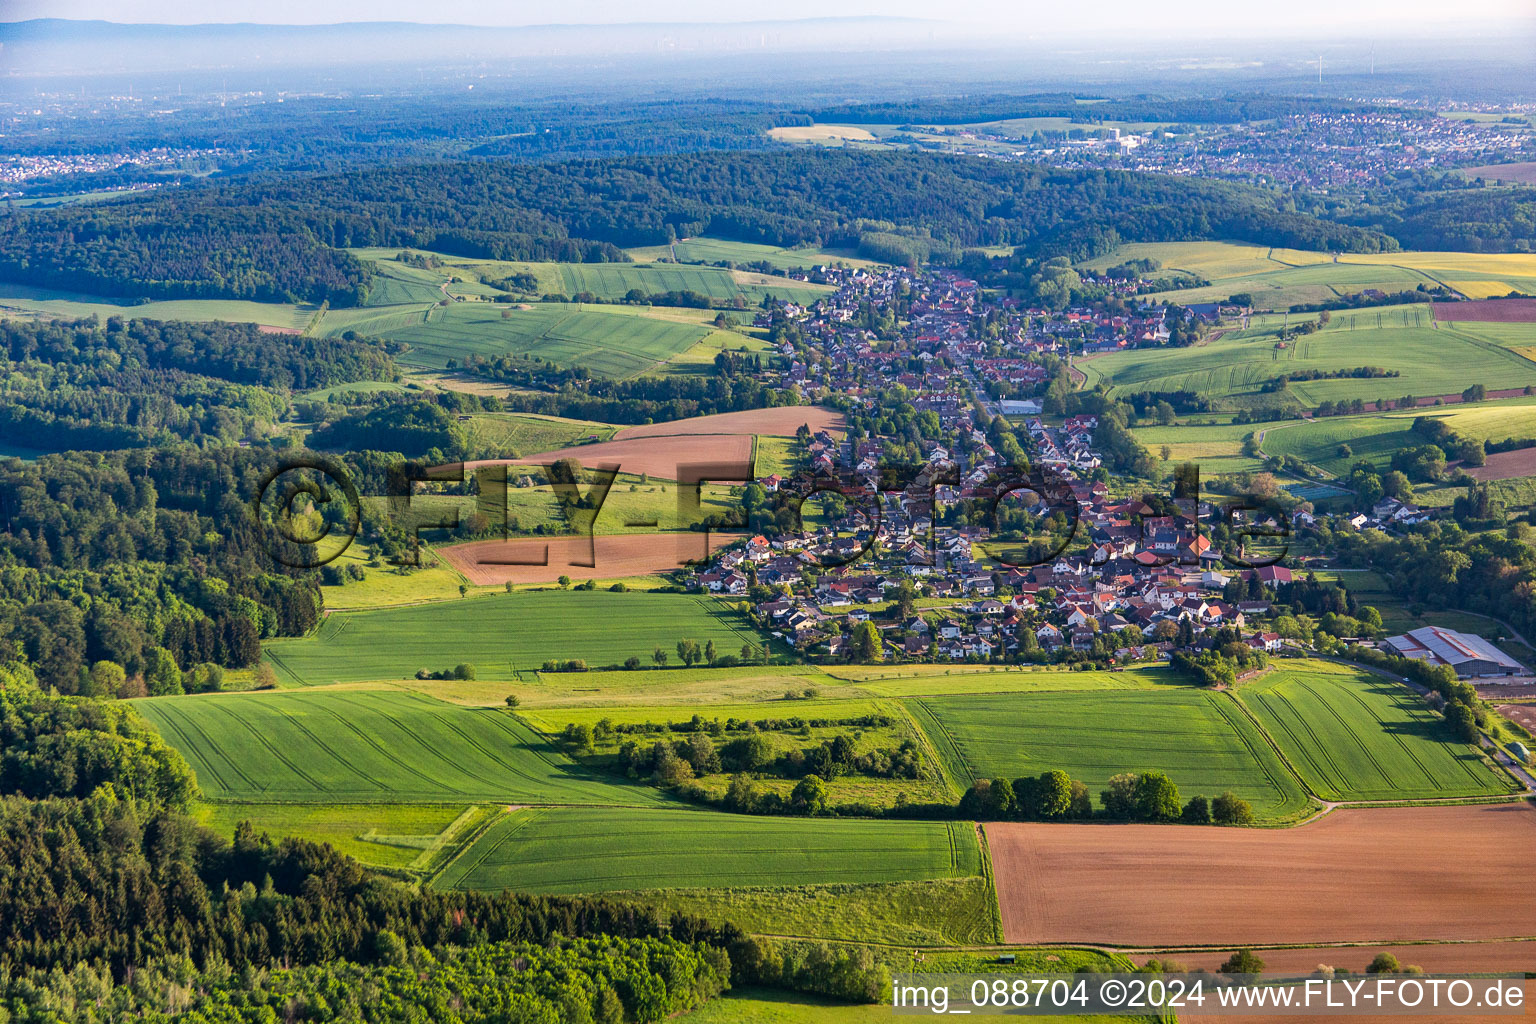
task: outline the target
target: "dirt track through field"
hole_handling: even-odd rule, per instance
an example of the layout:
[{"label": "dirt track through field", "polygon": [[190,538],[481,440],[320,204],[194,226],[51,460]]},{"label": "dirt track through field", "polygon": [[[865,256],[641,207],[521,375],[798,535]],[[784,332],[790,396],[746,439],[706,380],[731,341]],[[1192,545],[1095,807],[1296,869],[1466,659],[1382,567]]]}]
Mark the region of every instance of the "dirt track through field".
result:
[{"label": "dirt track through field", "polygon": [[[608,580],[666,572],[704,556],[705,535],[700,532],[669,533],[554,537],[503,541],[480,541],[435,549],[437,553],[474,584],[484,586],[510,582],[519,584],[556,582],[563,574],[579,582],[588,578]],[[740,538],[737,534],[711,532],[708,536],[711,551]],[[543,558],[548,545],[547,565],[497,564],[514,561],[533,561]]]},{"label": "dirt track through field", "polygon": [[1339,810],[1300,828],[1277,830],[1188,826],[992,824],[987,827],[1006,940],[1015,943],[1098,943],[1123,946],[1231,945],[1477,939],[1536,936],[1536,902],[1529,898],[1530,854],[1536,847],[1536,807],[1522,804]]}]

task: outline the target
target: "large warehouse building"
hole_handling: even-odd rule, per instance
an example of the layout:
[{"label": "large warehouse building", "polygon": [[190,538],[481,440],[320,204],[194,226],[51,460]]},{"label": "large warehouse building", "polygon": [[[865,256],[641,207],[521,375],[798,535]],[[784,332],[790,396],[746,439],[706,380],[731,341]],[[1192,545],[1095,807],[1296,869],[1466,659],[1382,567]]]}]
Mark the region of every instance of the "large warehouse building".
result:
[{"label": "large warehouse building", "polygon": [[1431,626],[1413,630],[1406,634],[1388,638],[1383,646],[1400,655],[1438,665],[1450,665],[1460,678],[1481,678],[1525,674],[1525,668],[1483,637]]}]

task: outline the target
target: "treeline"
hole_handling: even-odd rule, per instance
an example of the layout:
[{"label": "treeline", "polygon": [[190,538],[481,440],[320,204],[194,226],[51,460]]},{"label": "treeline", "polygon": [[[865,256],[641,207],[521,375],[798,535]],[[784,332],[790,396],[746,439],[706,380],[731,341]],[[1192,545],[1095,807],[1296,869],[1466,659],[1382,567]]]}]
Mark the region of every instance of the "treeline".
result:
[{"label": "treeline", "polygon": [[1314,114],[1367,112],[1377,108],[1372,104],[1327,98],[1243,95],[1214,98],[1168,98],[1148,95],[1120,98],[1060,93],[932,98],[843,105],[808,111],[813,122],[853,124],[959,124],[1020,118],[1063,117],[1079,126],[1108,121],[1148,121],[1193,124],[1232,124]]},{"label": "treeline", "polygon": [[312,432],[308,439],[309,444],[320,449],[397,452],[412,458],[430,455],[429,461],[442,462],[463,458],[468,449],[468,435],[465,427],[441,405],[433,401],[412,399],[401,401],[393,401],[337,419]]},{"label": "treeline", "polygon": [[1100,793],[1100,807],[1096,812],[1088,786],[1060,770],[1051,770],[1037,776],[1008,779],[976,780],[961,798],[958,809],[962,818],[983,821],[1063,821],[1099,819],[1126,821],[1237,825],[1252,823],[1253,815],[1249,803],[1228,790],[1213,800],[1198,795],[1181,804],[1178,788],[1164,772],[1121,773],[1109,778],[1107,788]]},{"label": "treeline", "polygon": [[[502,407],[508,411],[526,412],[620,424],[643,424],[666,422],[711,414],[803,404],[800,398],[792,392],[765,385],[749,377],[676,375],[665,377],[643,377],[627,380],[590,379],[577,383],[567,380],[555,393],[513,392],[502,399]],[[475,362],[471,371],[495,379],[516,381],[522,371],[512,368],[523,365],[511,361]],[[507,376],[502,376],[502,366],[508,367]]]}]

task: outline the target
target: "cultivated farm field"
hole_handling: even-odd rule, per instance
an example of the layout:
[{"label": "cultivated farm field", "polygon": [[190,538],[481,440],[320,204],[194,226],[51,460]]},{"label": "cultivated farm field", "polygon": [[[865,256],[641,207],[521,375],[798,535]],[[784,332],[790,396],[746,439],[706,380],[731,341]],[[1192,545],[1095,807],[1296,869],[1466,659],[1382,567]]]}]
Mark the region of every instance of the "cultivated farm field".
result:
[{"label": "cultivated farm field", "polygon": [[[438,548],[435,553],[455,568],[469,583],[479,585],[555,583],[562,575],[583,579],[612,580],[669,572],[704,556],[706,536],[702,533],[680,532],[664,536],[657,533],[595,534],[591,536],[567,536],[497,541],[478,541]],[[712,551],[740,539],[740,534],[708,533],[708,546]]]},{"label": "cultivated farm field", "polygon": [[429,269],[413,267],[394,260],[380,260],[373,263],[374,275],[365,306],[387,306],[405,304],[439,302],[445,295],[443,287],[448,278],[443,274]]},{"label": "cultivated farm field", "polygon": [[[854,258],[847,254],[812,248],[789,249],[756,243],[742,242],[705,236],[698,236],[676,241],[671,248],[678,262],[712,264],[721,262],[744,263],[767,263],[781,270],[808,268],[823,264],[843,263],[854,266],[873,266],[870,261]],[[667,247],[663,246],[648,250],[631,250],[638,259],[642,254],[654,257],[667,255]]]},{"label": "cultivated farm field", "polygon": [[[1292,455],[1337,475],[1345,473],[1356,463],[1364,460],[1385,467],[1394,451],[1427,443],[1410,428],[1417,417],[1439,418],[1463,437],[1490,441],[1536,437],[1536,397],[1518,397],[1468,405],[1430,406],[1345,417],[1326,417],[1309,421],[1263,425],[1247,428],[1265,431],[1261,447],[1266,455]],[[1340,445],[1348,444],[1351,453],[1341,454]],[[1176,432],[1200,428],[1170,428]]]},{"label": "cultivated farm field", "polygon": [[842,413],[817,406],[793,405],[710,415],[681,420],[621,427],[614,436],[618,440],[676,435],[719,434],[767,435],[792,437],[803,423],[813,431],[824,430],[840,435],[844,429],[844,418]]},{"label": "cultivated farm field", "polygon": [[1156,457],[1161,457],[1161,447],[1169,447],[1169,466],[1194,461],[1206,474],[1246,472],[1255,472],[1263,469],[1263,458],[1243,455],[1243,441],[1250,435],[1264,429],[1264,425],[1244,424],[1196,425],[1138,427],[1134,432],[1136,439]]},{"label": "cultivated farm field", "polygon": [[728,886],[797,885],[962,877],[979,874],[982,866],[974,829],[966,823],[784,818],[727,814],[698,810],[548,808],[518,811],[503,817],[446,868],[434,883],[448,889],[498,889],[510,886],[526,892],[558,893]]},{"label": "cultivated farm field", "polygon": [[723,653],[736,653],[745,642],[763,643],[740,614],[721,601],[694,595],[551,590],[508,594],[371,611],[331,614],[311,636],[265,644],[266,655],[284,682],[298,685],[412,678],[419,667],[439,672],[464,662],[475,665],[478,679],[511,680],[519,670],[537,669],[547,660],[585,659],[591,667],[619,663],[634,655],[647,662],[657,645],[670,653],[681,638],[713,642]]},{"label": "cultivated farm field", "polygon": [[1256,309],[1283,309],[1300,304],[1324,302],[1368,289],[1393,292],[1417,289],[1419,285],[1449,287],[1475,300],[1515,292],[1536,293],[1536,254],[1496,254],[1411,251],[1369,254],[1351,253],[1331,254],[1225,242],[1127,243],[1108,255],[1083,264],[1098,271],[1132,258],[1152,258],[1161,262],[1164,273],[1181,269],[1212,283],[1207,286],[1157,293],[1157,300],[1198,303],[1223,300],[1235,292],[1251,293]]},{"label": "cultivated farm field", "polygon": [[[350,323],[350,328],[408,344],[411,348],[398,359],[402,364],[436,370],[445,369],[449,360],[463,361],[469,354],[493,358],[509,354],[549,360],[560,366],[581,366],[597,374],[622,378],[638,374],[698,343],[710,333],[709,327],[645,315],[642,307],[604,307],[559,303],[537,304],[524,309],[489,303],[464,302],[430,308],[424,319],[393,326],[381,320]],[[337,333],[328,322],[327,333]]]},{"label": "cultivated farm field", "polygon": [[1075,942],[1146,946],[1297,944],[1483,939],[1529,937],[1532,921],[1529,901],[1519,895],[1536,829],[1536,806],[1519,802],[1476,806],[1341,809],[1296,829],[1264,830],[1192,826],[992,824],[986,827],[1007,941],[1026,943]]},{"label": "cultivated farm field", "polygon": [[646,475],[668,480],[678,480],[680,467],[695,464],[715,464],[726,463],[750,466],[752,460],[753,436],[746,434],[680,434],[657,437],[625,437],[606,442],[563,448],[526,455],[518,460],[521,464],[547,465],[562,458],[577,458],[584,466],[617,465],[622,473]]},{"label": "cultivated farm field", "polygon": [[1508,793],[1512,784],[1492,771],[1473,747],[1453,740],[1442,719],[1408,688],[1362,670],[1313,662],[1303,672],[1282,667],[1238,688],[1238,698],[1252,711],[1316,795],[1332,801],[1483,796]]},{"label": "cultivated farm field", "polygon": [[1229,789],[1251,802],[1257,819],[1273,822],[1293,820],[1305,814],[1311,805],[1300,783],[1275,754],[1265,739],[1228,695],[1197,690],[1166,690],[1155,692],[1128,691],[952,696],[913,699],[905,702],[934,743],[954,781],[963,788],[977,778],[1014,778],[1060,768],[1086,783],[1096,798],[1111,776],[1121,772],[1164,771],[1178,785],[1183,799],[1200,793],[1211,798]]},{"label": "cultivated farm field", "polygon": [[479,801],[584,804],[661,804],[667,799],[656,789],[586,772],[506,711],[469,709],[398,691],[341,691],[333,692],[243,694],[188,698],[151,698],[135,703],[139,710],[192,765],[203,793],[213,800],[292,803],[442,803]]},{"label": "cultivated farm field", "polygon": [[1335,312],[1326,328],[1311,334],[1296,336],[1280,347],[1280,317],[1255,318],[1249,328],[1234,330],[1208,343],[1177,349],[1141,349],[1107,354],[1080,364],[1090,386],[1107,381],[1116,395],[1145,391],[1194,391],[1239,404],[1273,404],[1276,398],[1260,392],[1263,384],[1300,371],[1345,371],[1369,365],[1399,372],[1395,377],[1323,379],[1291,382],[1289,390],[1304,406],[1315,406],[1325,400],[1392,400],[1407,394],[1424,397],[1459,393],[1472,383],[1483,383],[1491,390],[1536,385],[1536,363],[1520,355],[1504,338],[1482,337],[1472,324],[1436,327],[1427,304]]},{"label": "cultivated farm field", "polygon": [[470,444],[478,448],[496,450],[507,457],[533,452],[539,452],[587,442],[592,437],[606,441],[614,434],[614,426],[603,423],[521,413],[479,413],[472,416],[468,424]]}]

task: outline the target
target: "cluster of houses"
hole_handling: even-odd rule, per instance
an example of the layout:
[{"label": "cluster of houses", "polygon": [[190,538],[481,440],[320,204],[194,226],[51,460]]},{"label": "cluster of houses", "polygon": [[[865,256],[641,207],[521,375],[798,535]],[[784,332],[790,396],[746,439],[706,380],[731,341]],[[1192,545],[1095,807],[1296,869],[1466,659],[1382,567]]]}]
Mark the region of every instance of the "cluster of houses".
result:
[{"label": "cluster of houses", "polygon": [[[1102,658],[1150,658],[1207,631],[1232,627],[1255,649],[1279,650],[1281,638],[1261,627],[1271,611],[1266,601],[1226,601],[1232,574],[1202,524],[1213,514],[1208,505],[1161,517],[1142,501],[1112,498],[1095,445],[1096,417],[1083,414],[1048,423],[1040,414],[1038,395],[1048,380],[1038,356],[1064,350],[1065,329],[1102,331],[1117,344],[1168,335],[1162,320],[1050,312],[984,299],[974,281],[945,270],[863,269],[843,271],[838,290],[809,308],[782,306],[768,315],[794,317],[799,333],[779,349],[793,368],[781,385],[793,390],[828,389],[873,410],[898,384],[915,411],[937,419],[939,435],[847,438],[822,430],[797,447],[798,469],[817,478],[837,476],[862,494],[840,521],[798,534],[759,536],[721,551],[695,577],[695,586],[713,593],[751,600],[761,625],[812,656],[844,657],[864,623],[873,623],[887,655],[978,661],[1015,657],[1023,651]],[[1008,463],[976,423],[975,402],[1007,416],[1031,463],[1061,482],[1061,493],[1023,510],[1039,524],[1057,511],[1076,521],[1075,541],[1044,565],[1017,565],[1020,537],[993,537],[988,528],[942,511],[985,495]],[[1350,523],[1359,528],[1412,526],[1428,514],[1412,505],[1388,498]],[[880,491],[882,460],[898,449],[924,459],[919,480],[905,491]],[[908,314],[897,341],[866,329],[869,310],[901,298]],[[1291,582],[1289,570],[1278,566],[1244,572],[1253,585],[1240,591],[1269,594]],[[1001,403],[979,394],[988,382],[1019,389]],[[771,493],[791,483],[774,474],[758,481]],[[1291,524],[1305,528],[1317,520],[1301,511]],[[989,325],[986,341],[972,336],[983,318]]]}]

